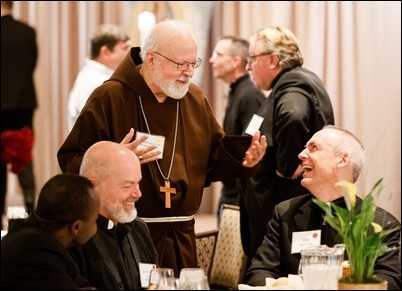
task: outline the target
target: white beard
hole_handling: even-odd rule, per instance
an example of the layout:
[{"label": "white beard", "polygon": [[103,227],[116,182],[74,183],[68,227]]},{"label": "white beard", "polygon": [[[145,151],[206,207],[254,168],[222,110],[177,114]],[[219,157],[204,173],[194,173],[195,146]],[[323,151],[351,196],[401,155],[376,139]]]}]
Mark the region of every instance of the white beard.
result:
[{"label": "white beard", "polygon": [[170,97],[174,99],[181,99],[184,97],[188,90],[189,86],[191,82],[191,78],[187,77],[183,80],[178,79],[187,83],[183,84],[179,83],[180,85],[177,85],[176,80],[164,80],[162,74],[163,68],[158,64],[155,65],[155,70],[153,70],[153,79],[156,85],[161,89],[163,93]]},{"label": "white beard", "polygon": [[118,218],[120,223],[128,223],[134,221],[136,218],[138,213],[136,208],[134,208],[131,212],[127,213],[123,211],[119,213]]},{"label": "white beard", "polygon": [[132,222],[136,218],[138,213],[136,208],[134,207],[130,212],[126,212],[121,206],[122,205],[116,205],[114,206],[107,206],[105,207],[107,211],[113,220],[118,221],[118,223],[127,223]]}]

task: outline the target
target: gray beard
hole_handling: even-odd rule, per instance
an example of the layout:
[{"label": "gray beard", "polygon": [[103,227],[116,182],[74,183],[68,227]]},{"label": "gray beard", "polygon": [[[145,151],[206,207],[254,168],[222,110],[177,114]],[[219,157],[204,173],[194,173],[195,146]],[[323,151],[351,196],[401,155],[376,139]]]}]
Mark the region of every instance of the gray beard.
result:
[{"label": "gray beard", "polygon": [[153,78],[156,85],[161,89],[163,93],[172,98],[178,100],[183,98],[186,94],[188,90],[190,84],[191,78],[189,78],[188,83],[182,86],[177,86],[174,81],[167,80],[163,80],[162,73],[161,73],[163,69],[158,67],[153,72]]},{"label": "gray beard", "polygon": [[117,223],[128,223],[134,221],[136,218],[138,213],[136,208],[132,209],[134,210],[128,213],[123,210],[125,209],[119,209],[115,208],[113,209],[107,209],[109,213],[109,215],[111,215],[114,221],[115,220],[119,222]]}]

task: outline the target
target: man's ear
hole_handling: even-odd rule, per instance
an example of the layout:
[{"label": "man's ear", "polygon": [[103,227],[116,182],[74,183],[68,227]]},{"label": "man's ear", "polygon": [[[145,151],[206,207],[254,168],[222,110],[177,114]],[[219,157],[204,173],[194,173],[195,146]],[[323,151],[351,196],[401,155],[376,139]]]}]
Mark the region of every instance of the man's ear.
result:
[{"label": "man's ear", "polygon": [[94,187],[96,187],[98,184],[97,180],[95,178],[89,177],[85,177],[89,180],[90,180]]},{"label": "man's ear", "polygon": [[107,46],[105,45],[103,45],[100,49],[100,51],[99,55],[106,56],[108,56],[111,52]]},{"label": "man's ear", "polygon": [[69,229],[70,233],[74,236],[76,236],[79,232],[81,228],[82,222],[81,220],[78,220],[74,221],[74,222],[70,224]]},{"label": "man's ear", "polygon": [[149,65],[147,66],[153,67],[154,65],[155,56],[154,55],[152,52],[146,52],[147,57],[146,59],[146,63]]},{"label": "man's ear", "polygon": [[279,67],[279,57],[277,55],[273,54],[269,54],[270,62],[269,68],[272,69],[276,69],[274,68]]},{"label": "man's ear", "polygon": [[235,67],[239,66],[239,64],[240,66],[242,62],[242,58],[239,56],[233,56],[232,59]]},{"label": "man's ear", "polygon": [[345,152],[343,153],[341,153],[337,158],[337,167],[339,168],[344,167],[349,163],[350,159],[349,153]]}]

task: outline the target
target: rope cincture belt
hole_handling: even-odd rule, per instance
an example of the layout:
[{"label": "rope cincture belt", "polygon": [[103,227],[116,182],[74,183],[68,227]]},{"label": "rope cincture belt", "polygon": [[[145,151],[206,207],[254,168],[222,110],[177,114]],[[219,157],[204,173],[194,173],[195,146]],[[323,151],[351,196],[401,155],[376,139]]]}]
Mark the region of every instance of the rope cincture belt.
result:
[{"label": "rope cincture belt", "polygon": [[164,217],[150,217],[152,218],[139,217],[147,223],[161,223],[178,222],[189,221],[193,219],[194,219],[194,215],[190,215],[192,216],[182,216]]}]

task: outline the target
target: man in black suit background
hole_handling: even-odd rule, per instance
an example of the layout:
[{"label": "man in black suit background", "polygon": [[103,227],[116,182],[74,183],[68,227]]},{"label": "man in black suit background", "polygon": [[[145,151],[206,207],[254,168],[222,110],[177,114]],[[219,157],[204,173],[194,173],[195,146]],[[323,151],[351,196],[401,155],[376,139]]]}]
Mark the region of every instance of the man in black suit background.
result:
[{"label": "man in black suit background", "polygon": [[[33,76],[37,60],[37,52],[36,34],[35,30],[26,24],[14,19],[12,15],[12,1],[1,1],[1,115],[1,132],[2,138],[1,149],[2,153],[1,166],[1,201],[2,215],[5,215],[5,200],[7,189],[7,163],[11,162],[13,171],[18,175],[18,179],[23,191],[26,210],[28,214],[33,211],[35,202],[35,183],[32,162],[32,150],[33,136],[32,132],[33,118],[34,111],[37,106],[37,102]],[[20,150],[20,146],[30,145],[22,150],[17,151],[17,159],[26,156],[30,157],[17,166],[13,161],[5,160],[5,151],[11,144]],[[26,131],[16,132],[22,136],[22,142],[13,137],[10,143],[6,141],[4,132],[8,130],[19,130],[27,126]]]}]

